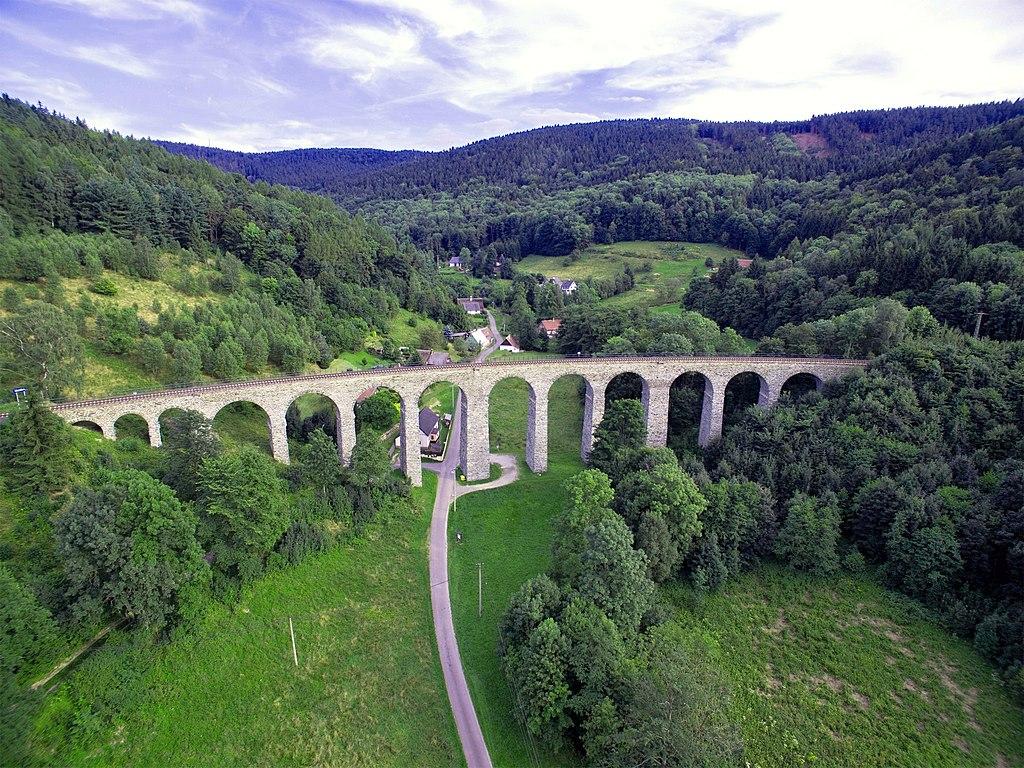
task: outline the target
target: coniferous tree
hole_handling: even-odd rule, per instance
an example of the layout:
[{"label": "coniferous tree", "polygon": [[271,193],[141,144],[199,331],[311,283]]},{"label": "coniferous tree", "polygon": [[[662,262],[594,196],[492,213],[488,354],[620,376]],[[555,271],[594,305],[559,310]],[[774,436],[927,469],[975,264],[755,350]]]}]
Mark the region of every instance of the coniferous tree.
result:
[{"label": "coniferous tree", "polygon": [[0,459],[5,469],[10,487],[28,497],[35,496],[51,498],[67,493],[77,462],[69,429],[65,422],[47,409],[36,391],[30,391],[26,407],[14,414],[9,423],[0,429]]}]

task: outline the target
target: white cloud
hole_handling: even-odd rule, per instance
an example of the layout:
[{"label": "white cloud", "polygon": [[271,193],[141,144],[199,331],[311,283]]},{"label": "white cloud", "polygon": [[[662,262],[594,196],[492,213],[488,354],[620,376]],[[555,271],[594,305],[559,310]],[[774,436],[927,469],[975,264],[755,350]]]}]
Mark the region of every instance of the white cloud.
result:
[{"label": "white cloud", "polygon": [[383,8],[395,12],[421,18],[435,29],[438,35],[446,39],[451,39],[470,33],[475,33],[490,23],[490,12],[468,0],[374,0],[354,0],[357,4],[375,8]]},{"label": "white cloud", "polygon": [[48,0],[50,3],[83,11],[95,17],[113,19],[137,21],[168,17],[172,17],[195,24],[201,24],[209,13],[201,4],[187,0]]},{"label": "white cloud", "polygon": [[[153,135],[238,149],[265,150],[304,146],[448,147],[488,136],[550,124],[632,116],[680,116],[707,119],[792,119],[833,111],[914,104],[951,104],[1019,97],[1024,79],[1024,4],[1019,0],[862,1],[855,5],[805,0],[594,0],[276,0],[215,6],[206,0],[6,0],[17,12],[6,14],[0,29],[0,82],[33,102],[38,98],[70,115],[81,113],[91,123],[138,133],[138,118],[118,112],[126,102]],[[158,25],[122,23],[159,19]]]},{"label": "white cloud", "polygon": [[33,99],[44,102],[47,106],[62,111],[69,105],[80,105],[87,102],[90,95],[86,90],[76,83],[61,78],[33,75],[21,71],[9,69],[0,69],[0,89],[16,94],[31,94]]},{"label": "white cloud", "polygon": [[[493,116],[499,125],[528,125],[527,114],[506,115],[502,107],[542,92],[554,98],[563,92],[575,107],[587,103],[578,83],[581,77],[595,77],[605,103],[634,101],[646,111],[716,119],[794,117],[860,106],[951,102],[950,94],[977,93],[976,99],[1017,96],[1024,81],[1024,54],[1018,52],[1021,7],[992,0],[984,9],[943,0],[929,4],[868,0],[855,5],[830,4],[825,9],[818,0],[786,0],[769,4],[747,0],[722,0],[713,4],[688,0],[635,0],[625,10],[620,2],[556,3],[546,0],[511,0],[420,2],[413,0],[372,0],[374,8],[387,10],[378,27],[366,24],[317,28],[308,39],[307,56],[318,65],[349,73],[357,82],[389,81],[388,102],[394,104],[429,94],[470,112]],[[449,49],[436,50],[435,41],[449,42]]]},{"label": "white cloud", "polygon": [[72,47],[67,52],[70,57],[109,68],[139,77],[150,78],[156,76],[156,70],[148,63],[136,56],[123,46],[118,44],[111,44],[102,46],[93,46],[85,45]]},{"label": "white cloud", "polygon": [[137,116],[123,110],[105,108],[97,103],[91,93],[76,83],[59,78],[34,75],[18,70],[0,69],[0,90],[18,97],[31,93],[31,99],[41,101],[49,109],[72,118],[82,118],[90,127],[102,130],[116,130],[127,135],[137,131]]},{"label": "white cloud", "polygon": [[53,55],[87,62],[139,77],[150,78],[157,74],[154,67],[119,43],[69,45],[65,42],[26,25],[10,21],[3,26],[2,30],[24,43]]},{"label": "white cloud", "polygon": [[297,120],[282,120],[270,122],[221,123],[208,126],[201,126],[188,123],[181,123],[177,129],[170,129],[159,137],[164,139],[239,151],[251,152],[323,146],[339,146],[336,141],[338,132],[321,128],[309,122]]},{"label": "white cloud", "polygon": [[415,31],[408,26],[400,23],[377,26],[361,23],[334,24],[307,40],[304,48],[312,61],[322,66],[344,71],[361,83],[368,83],[383,72],[395,74],[430,65],[420,49],[420,40]]},{"label": "white cloud", "polygon": [[292,90],[284,84],[276,80],[259,75],[256,75],[246,78],[246,82],[258,90],[266,93],[278,95],[292,95]]},{"label": "white cloud", "polygon": [[722,80],[693,94],[676,93],[665,103],[668,114],[715,119],[788,119],[848,109],[928,104],[953,104],[1019,96],[1024,77],[1024,57],[1000,59],[994,53],[1016,33],[1009,19],[953,3],[939,2],[931,6],[875,0],[829,6],[828,27],[841,33],[824,34],[819,3],[802,0],[785,3],[785,10],[773,23],[752,31],[730,50],[723,61]]}]

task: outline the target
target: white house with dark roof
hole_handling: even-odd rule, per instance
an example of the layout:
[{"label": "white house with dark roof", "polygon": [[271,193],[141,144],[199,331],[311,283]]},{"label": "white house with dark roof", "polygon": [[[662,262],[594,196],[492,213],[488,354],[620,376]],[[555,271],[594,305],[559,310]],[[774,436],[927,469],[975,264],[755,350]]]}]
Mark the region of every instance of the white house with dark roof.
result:
[{"label": "white house with dark roof", "polygon": [[462,271],[464,267],[462,263],[462,259],[458,256],[453,256],[448,260],[447,265],[448,267],[453,268],[457,270]]},{"label": "white house with dark roof", "polygon": [[560,277],[552,276],[547,281],[557,286],[564,295],[568,296],[575,292],[578,288],[578,284],[573,280],[564,280]]},{"label": "white house with dark roof", "polygon": [[438,439],[440,432],[440,419],[437,413],[429,408],[421,408],[418,416],[420,436],[420,445],[421,449],[427,448]]},{"label": "white house with dark roof", "polygon": [[458,298],[457,302],[469,315],[478,315],[483,313],[485,307],[483,298],[476,298],[470,297],[468,298]]},{"label": "white house with dark roof", "polygon": [[512,335],[507,335],[499,346],[499,350],[515,353],[521,352],[521,348],[517,339]]}]

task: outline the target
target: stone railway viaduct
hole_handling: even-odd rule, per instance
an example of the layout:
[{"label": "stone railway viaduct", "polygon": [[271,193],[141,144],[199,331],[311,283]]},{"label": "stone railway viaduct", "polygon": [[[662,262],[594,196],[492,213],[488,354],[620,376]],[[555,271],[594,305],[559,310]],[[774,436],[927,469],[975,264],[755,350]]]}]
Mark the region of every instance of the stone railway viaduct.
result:
[{"label": "stone railway viaduct", "polygon": [[599,357],[456,364],[441,366],[401,367],[212,384],[52,405],[54,411],[71,424],[97,426],[106,438],[116,438],[115,422],[123,416],[137,415],[147,423],[151,444],[161,445],[160,416],[170,409],[192,409],[212,420],[222,408],[237,402],[250,402],[262,407],[268,418],[273,457],[287,463],[289,459],[286,423],[287,408],[301,395],[318,394],[334,403],[339,450],[343,461],[349,461],[356,434],[354,406],[360,393],[373,386],[395,390],[401,401],[400,436],[401,467],[415,486],[422,483],[417,403],[425,389],[438,382],[450,382],[462,389],[462,467],[469,481],[489,477],[489,398],[493,386],[508,378],[524,379],[529,389],[526,461],[535,473],[547,469],[548,395],[553,382],[566,375],[582,376],[586,392],[581,454],[586,459],[592,445],[594,429],[604,416],[606,387],[616,376],[632,372],[641,378],[649,445],[666,445],[671,384],[684,374],[699,374],[705,381],[699,436],[700,446],[706,446],[721,436],[726,387],[734,377],[751,372],[760,379],[759,406],[769,407],[777,401],[785,384],[796,375],[810,374],[817,387],[865,365],[867,361],[817,358],[736,357]]}]

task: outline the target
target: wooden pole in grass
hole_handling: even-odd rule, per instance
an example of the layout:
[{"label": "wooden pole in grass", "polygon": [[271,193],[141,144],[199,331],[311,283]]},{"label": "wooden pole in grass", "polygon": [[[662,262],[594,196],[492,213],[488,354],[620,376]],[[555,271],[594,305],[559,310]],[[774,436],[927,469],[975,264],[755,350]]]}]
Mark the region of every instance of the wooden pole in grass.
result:
[{"label": "wooden pole in grass", "polygon": [[290,631],[294,665],[298,668],[297,654],[292,617],[289,617],[289,627]]}]

